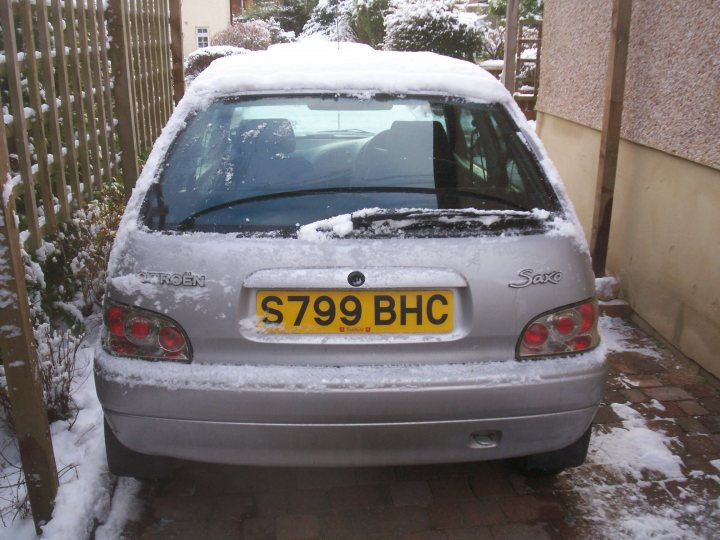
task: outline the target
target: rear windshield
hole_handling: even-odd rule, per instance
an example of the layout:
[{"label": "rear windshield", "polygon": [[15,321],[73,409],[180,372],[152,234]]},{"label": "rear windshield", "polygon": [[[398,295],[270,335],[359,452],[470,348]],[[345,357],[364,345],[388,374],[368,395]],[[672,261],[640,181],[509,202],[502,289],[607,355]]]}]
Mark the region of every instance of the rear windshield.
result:
[{"label": "rear windshield", "polygon": [[558,200],[504,107],[414,97],[362,99],[347,97],[296,96],[251,98],[219,101],[192,116],[170,150],[158,181],[147,194],[143,212],[145,224],[153,230],[200,231],[292,235],[302,226],[346,214],[367,218],[374,215],[407,221],[408,216],[421,216],[416,234],[445,234],[442,229],[466,231],[489,220],[463,219],[480,214],[498,215],[517,226],[518,220],[535,209],[558,212]]}]

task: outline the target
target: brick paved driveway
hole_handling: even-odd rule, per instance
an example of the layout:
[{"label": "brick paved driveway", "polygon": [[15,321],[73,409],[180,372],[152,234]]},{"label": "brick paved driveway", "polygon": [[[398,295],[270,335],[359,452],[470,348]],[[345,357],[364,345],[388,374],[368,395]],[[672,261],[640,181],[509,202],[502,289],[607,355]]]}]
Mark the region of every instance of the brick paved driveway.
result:
[{"label": "brick paved driveway", "polygon": [[[590,460],[583,466],[553,478],[518,475],[510,461],[413,467],[342,469],[259,468],[182,464],[171,478],[157,484],[144,484],[140,493],[145,509],[140,520],[126,525],[126,538],[239,539],[353,539],[404,538],[417,540],[587,538],[697,537],[706,539],[720,533],[720,386],[716,380],[654,345],[651,339],[632,327],[605,318],[604,325],[612,328],[616,351],[610,354],[611,370],[605,401],[598,412]],[[634,429],[649,429],[661,436],[673,453],[682,459],[681,474],[670,478],[654,469],[629,471],[618,464],[625,458],[612,455],[611,443]],[[638,412],[638,419],[627,422],[627,413]],[[633,456],[631,444],[621,452]],[[659,458],[648,454],[648,463]]]}]

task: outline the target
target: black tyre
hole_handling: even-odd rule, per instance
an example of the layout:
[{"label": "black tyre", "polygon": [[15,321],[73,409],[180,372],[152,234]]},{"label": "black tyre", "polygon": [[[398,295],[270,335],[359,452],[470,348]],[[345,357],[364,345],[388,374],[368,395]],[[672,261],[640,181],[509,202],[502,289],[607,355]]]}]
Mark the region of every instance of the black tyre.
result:
[{"label": "black tyre", "polygon": [[153,480],[165,477],[169,474],[171,466],[171,460],[165,457],[148,455],[136,452],[124,446],[117,438],[105,419],[104,424],[104,431],[107,460],[110,472],[117,476],[131,477],[142,480]]},{"label": "black tyre", "polygon": [[522,460],[522,468],[524,472],[545,475],[552,475],[557,474],[568,468],[575,467],[582,465],[586,458],[592,429],[590,426],[583,435],[576,441],[567,447],[557,450],[544,453],[527,456]]}]

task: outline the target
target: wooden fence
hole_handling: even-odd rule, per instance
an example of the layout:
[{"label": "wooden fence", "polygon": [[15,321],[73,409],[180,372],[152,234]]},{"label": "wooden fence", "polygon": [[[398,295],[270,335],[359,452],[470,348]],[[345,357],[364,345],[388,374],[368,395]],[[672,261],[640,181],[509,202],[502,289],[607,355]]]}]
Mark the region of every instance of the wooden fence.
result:
[{"label": "wooden fence", "polygon": [[182,70],[177,52],[181,39],[179,0],[84,0],[0,0],[0,193],[0,355],[3,361],[35,525],[49,518],[57,485],[55,465],[41,396],[35,346],[30,324],[21,247],[33,251],[41,245],[44,237],[57,231],[59,225],[94,197],[103,185],[122,175],[128,195],[137,179],[141,159],[147,154],[174,107],[173,91],[182,96]]}]

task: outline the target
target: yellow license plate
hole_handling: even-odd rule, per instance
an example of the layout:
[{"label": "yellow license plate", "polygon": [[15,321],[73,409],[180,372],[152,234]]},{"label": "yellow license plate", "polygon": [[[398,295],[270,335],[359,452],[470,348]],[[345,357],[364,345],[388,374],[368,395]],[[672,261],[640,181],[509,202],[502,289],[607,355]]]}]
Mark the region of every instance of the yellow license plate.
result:
[{"label": "yellow license plate", "polygon": [[258,320],[258,327],[264,331],[282,333],[337,334],[410,333],[445,333],[453,330],[453,292],[448,290],[389,290],[377,291],[361,290],[355,291],[341,290],[295,290],[291,291],[259,290],[256,297],[256,309]]}]

